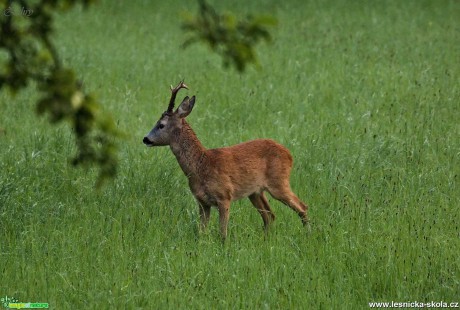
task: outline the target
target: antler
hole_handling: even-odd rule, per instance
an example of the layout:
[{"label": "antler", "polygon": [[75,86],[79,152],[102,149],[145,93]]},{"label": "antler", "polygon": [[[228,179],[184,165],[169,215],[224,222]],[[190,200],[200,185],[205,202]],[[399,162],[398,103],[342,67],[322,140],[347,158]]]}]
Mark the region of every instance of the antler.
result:
[{"label": "antler", "polygon": [[176,96],[179,90],[182,88],[188,89],[188,87],[184,82],[184,80],[182,80],[174,89],[172,85],[171,86],[171,98],[168,106],[167,113],[171,113],[174,107]]}]

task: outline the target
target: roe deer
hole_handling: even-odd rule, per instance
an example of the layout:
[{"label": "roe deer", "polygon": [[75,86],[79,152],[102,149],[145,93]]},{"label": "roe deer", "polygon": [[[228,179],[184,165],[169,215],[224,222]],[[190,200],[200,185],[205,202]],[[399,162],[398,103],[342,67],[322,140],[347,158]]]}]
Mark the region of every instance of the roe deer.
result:
[{"label": "roe deer", "polygon": [[259,139],[227,147],[212,149],[206,149],[199,140],[185,118],[191,113],[195,103],[195,95],[191,98],[186,96],[178,108],[173,112],[176,95],[181,88],[188,88],[182,81],[174,89],[171,85],[172,95],[167,109],[162,115],[151,131],[143,139],[143,143],[148,146],[164,146],[169,145],[179,164],[188,179],[190,188],[199,205],[199,212],[201,220],[201,230],[205,229],[209,220],[211,206],[217,207],[219,212],[220,229],[223,240],[227,235],[227,229],[230,205],[232,201],[247,197],[257,209],[263,219],[265,230],[275,218],[263,191],[268,191],[274,198],[284,203],[298,213],[304,225],[308,223],[307,212],[308,206],[304,203],[292,192],[289,181],[293,160],[289,150],[271,139]]}]

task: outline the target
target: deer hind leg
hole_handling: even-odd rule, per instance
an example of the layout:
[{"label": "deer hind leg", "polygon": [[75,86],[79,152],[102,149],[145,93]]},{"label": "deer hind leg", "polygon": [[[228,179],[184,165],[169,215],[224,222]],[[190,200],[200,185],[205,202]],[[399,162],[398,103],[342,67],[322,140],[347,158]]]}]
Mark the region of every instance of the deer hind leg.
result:
[{"label": "deer hind leg", "polygon": [[264,194],[264,192],[263,191],[260,195],[268,214],[269,214],[271,222],[273,222],[275,220],[275,216],[271,209],[267,199]]},{"label": "deer hind leg", "polygon": [[273,197],[278,200],[287,205],[297,213],[301,219],[304,226],[308,224],[308,218],[307,216],[308,206],[299,199],[291,190],[289,184],[284,186],[278,186],[269,188],[268,190]]},{"label": "deer hind leg", "polygon": [[269,224],[276,218],[271,210],[267,200],[263,193],[264,192],[260,193],[254,193],[249,196],[249,198],[251,202],[258,211],[263,219],[265,231],[266,229],[267,231]]}]

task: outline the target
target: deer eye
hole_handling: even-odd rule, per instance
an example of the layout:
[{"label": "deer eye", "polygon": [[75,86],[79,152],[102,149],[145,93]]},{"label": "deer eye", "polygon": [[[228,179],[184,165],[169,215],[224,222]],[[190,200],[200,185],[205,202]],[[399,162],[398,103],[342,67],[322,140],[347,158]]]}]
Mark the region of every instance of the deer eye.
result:
[{"label": "deer eye", "polygon": [[164,128],[164,124],[159,124],[158,128],[160,129]]}]

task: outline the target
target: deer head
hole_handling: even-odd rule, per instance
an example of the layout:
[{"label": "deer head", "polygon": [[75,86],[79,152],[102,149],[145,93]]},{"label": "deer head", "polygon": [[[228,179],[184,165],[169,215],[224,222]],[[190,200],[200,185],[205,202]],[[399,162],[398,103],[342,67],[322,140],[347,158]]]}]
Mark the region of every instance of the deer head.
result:
[{"label": "deer head", "polygon": [[176,96],[180,89],[183,88],[188,89],[188,86],[182,81],[175,87],[171,87],[171,98],[167,110],[162,115],[150,132],[143,138],[143,143],[149,147],[156,146],[162,146],[169,145],[174,132],[182,127],[182,119],[188,116],[192,111],[195,101],[195,95],[191,99],[187,96],[185,97],[179,107],[173,112]]}]

